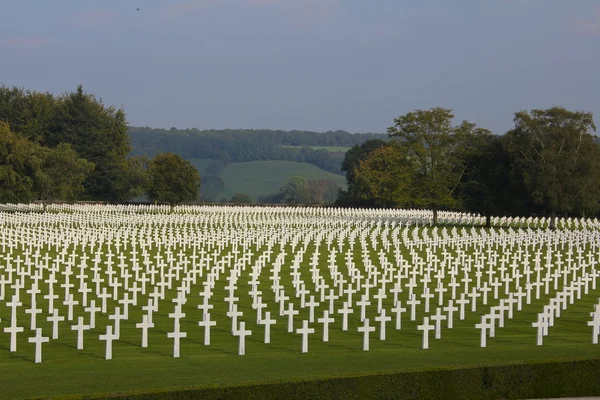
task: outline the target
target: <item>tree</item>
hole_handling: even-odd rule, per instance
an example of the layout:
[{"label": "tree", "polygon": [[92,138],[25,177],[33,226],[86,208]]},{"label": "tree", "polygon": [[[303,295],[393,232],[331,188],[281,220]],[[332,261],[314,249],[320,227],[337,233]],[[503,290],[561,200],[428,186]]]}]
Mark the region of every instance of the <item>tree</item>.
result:
[{"label": "tree", "polygon": [[336,200],[338,195],[339,189],[339,185],[334,181],[330,179],[317,179],[315,180],[310,180],[308,181],[310,193],[310,202],[313,204],[333,204]]},{"label": "tree", "polygon": [[349,205],[354,204],[369,205],[373,205],[373,200],[368,196],[364,196],[364,193],[360,193],[355,181],[355,171],[359,166],[361,161],[366,159],[370,153],[388,144],[384,141],[379,139],[371,139],[359,145],[354,146],[346,152],[341,166],[341,170],[346,173],[347,191],[340,190],[337,199],[336,204]]},{"label": "tree", "polygon": [[92,95],[84,92],[80,84],[75,92],[66,94],[58,99],[52,128],[44,138],[44,144],[50,147],[55,147],[61,143],[70,143],[75,151],[82,157],[89,161],[94,163],[96,167],[84,183],[84,197],[97,200],[117,201],[126,200],[130,190],[123,183],[122,177],[127,173],[128,162],[127,157],[130,149],[126,118],[124,110],[106,106]]},{"label": "tree", "polygon": [[234,204],[248,204],[252,203],[252,200],[249,195],[242,193],[236,193],[231,197],[230,202]]},{"label": "tree", "polygon": [[561,107],[553,107],[548,109],[535,109],[529,112],[525,111],[516,112],[514,120],[515,127],[506,134],[507,151],[509,152],[515,176],[521,180],[533,202],[541,206],[551,215],[550,227],[555,228],[556,212],[575,212],[579,213],[592,212],[599,210],[600,186],[600,150],[593,133],[596,129],[591,112],[570,111]]},{"label": "tree", "polygon": [[34,174],[34,186],[37,197],[43,202],[43,207],[45,212],[48,201],[57,200],[75,200],[84,189],[83,183],[87,177],[94,169],[94,164],[80,157],[72,148],[70,144],[62,143],[53,149],[45,147],[39,147],[38,151],[40,163],[39,168]]},{"label": "tree", "polygon": [[439,208],[457,206],[455,192],[461,181],[462,177],[468,166],[465,162],[466,158],[461,156],[466,152],[470,142],[469,137],[490,132],[464,120],[459,126],[452,126],[452,120],[454,116],[451,110],[442,108],[433,108],[429,110],[417,110],[396,118],[392,127],[388,128],[388,135],[396,140],[399,146],[403,147],[406,155],[413,165],[413,181],[419,184],[414,186],[411,201],[417,206],[424,206],[432,209],[434,216],[433,224],[437,224],[437,212]]},{"label": "tree", "polygon": [[413,175],[412,166],[405,153],[403,148],[395,145],[389,145],[378,148],[370,153],[366,159],[360,161],[359,166],[354,171],[354,182],[357,194],[361,199],[370,200],[377,206],[405,206],[411,203],[412,199],[413,185]]},{"label": "tree", "polygon": [[463,208],[471,212],[478,212],[486,215],[486,226],[491,226],[491,214],[512,213],[523,209],[523,191],[511,180],[509,159],[503,143],[503,137],[487,133],[473,137],[474,141],[469,151],[462,154],[464,164],[469,166],[463,175],[457,192]]},{"label": "tree", "polygon": [[310,201],[310,188],[307,180],[303,177],[299,176],[296,176],[289,179],[282,187],[281,191],[283,194],[283,202],[289,204],[308,204]]},{"label": "tree", "polygon": [[187,161],[175,154],[171,153],[161,153],[151,160],[148,167],[148,183],[147,194],[150,199],[154,201],[166,202],[173,206],[181,202],[192,201],[197,198],[200,185],[200,176],[197,170]]},{"label": "tree", "polygon": [[30,202],[35,196],[33,185],[33,177],[39,168],[38,146],[34,143],[13,133],[10,129],[7,123],[0,121],[0,202],[5,203],[13,203]]}]

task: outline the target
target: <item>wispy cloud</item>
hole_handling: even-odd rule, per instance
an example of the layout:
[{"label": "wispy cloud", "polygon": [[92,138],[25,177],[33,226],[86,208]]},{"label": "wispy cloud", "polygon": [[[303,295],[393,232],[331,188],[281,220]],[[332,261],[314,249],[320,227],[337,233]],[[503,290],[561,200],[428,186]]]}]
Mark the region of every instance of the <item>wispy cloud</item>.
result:
[{"label": "wispy cloud", "polygon": [[592,19],[574,21],[573,27],[577,32],[585,34],[600,35],[600,6],[597,6],[594,11]]},{"label": "wispy cloud", "polygon": [[15,49],[31,49],[40,48],[46,46],[49,42],[48,38],[43,36],[15,36],[17,37],[8,38],[0,41],[0,47]]}]

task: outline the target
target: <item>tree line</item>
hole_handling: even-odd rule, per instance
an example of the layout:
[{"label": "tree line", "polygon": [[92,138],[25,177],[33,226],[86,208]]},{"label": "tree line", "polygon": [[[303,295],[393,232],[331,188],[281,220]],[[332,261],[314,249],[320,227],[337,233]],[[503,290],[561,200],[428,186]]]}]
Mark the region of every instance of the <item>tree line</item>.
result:
[{"label": "tree line", "polygon": [[394,207],[420,207],[433,209],[436,216],[439,209],[458,209],[490,215],[549,215],[553,226],[557,214],[584,216],[598,213],[600,206],[600,149],[592,112],[571,111],[561,107],[516,112],[514,116],[514,127],[502,135],[497,135],[468,121],[453,126],[454,116],[451,109],[439,108],[413,111],[397,118],[388,130],[389,141],[371,140],[353,147],[346,154],[341,168],[346,174],[348,190],[341,192],[337,204]]},{"label": "tree line", "polygon": [[132,154],[151,157],[163,151],[173,152],[187,159],[197,158],[218,160],[224,165],[234,162],[242,162],[272,160],[282,160],[309,163],[327,171],[342,174],[341,167],[345,152],[334,152],[323,149],[314,149],[309,146],[340,147],[351,147],[372,139],[388,140],[386,135],[373,133],[353,134],[343,131],[331,131],[323,133],[304,131],[258,130],[243,129],[207,130],[190,129],[180,130],[173,128],[169,130],[140,127],[129,127],[129,133],[131,138],[133,150]]},{"label": "tree line", "polygon": [[150,199],[173,204],[197,199],[200,182],[199,174],[193,166],[179,156],[171,153],[159,153],[151,160],[145,157],[130,157],[131,146],[124,109],[104,105],[101,100],[86,92],[79,85],[75,91],[59,95],[29,91],[15,87],[0,86],[0,202],[13,203],[41,200],[45,204],[50,201],[61,200],[80,200],[121,202],[146,194]]}]

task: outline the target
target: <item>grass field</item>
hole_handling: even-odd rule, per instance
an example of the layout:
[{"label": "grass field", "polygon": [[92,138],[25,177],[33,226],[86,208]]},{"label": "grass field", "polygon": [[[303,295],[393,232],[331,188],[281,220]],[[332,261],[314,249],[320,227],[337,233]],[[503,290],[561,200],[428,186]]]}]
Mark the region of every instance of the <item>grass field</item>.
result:
[{"label": "grass field", "polygon": [[[297,310],[301,303],[292,290],[292,266],[297,264],[300,277],[316,295],[316,288],[312,284],[311,259],[317,252],[319,273],[328,285],[333,285],[328,258],[332,258],[347,278],[345,255],[350,251],[360,272],[366,275],[367,265],[378,265],[382,249],[403,233],[377,228],[374,223],[361,228],[349,220],[328,231],[339,239],[340,229],[365,229],[367,242],[347,238],[340,241],[341,251],[333,252],[338,246],[337,238],[330,247],[323,241],[318,248],[310,230],[321,231],[325,228],[317,220],[302,228],[293,215],[273,214],[270,221],[262,220],[252,210],[242,214],[251,221],[222,224],[212,217],[230,215],[218,210],[187,218],[176,215],[96,215],[62,214],[63,224],[57,217],[45,216],[34,222],[26,218],[19,223],[5,219],[0,226],[0,243],[15,241],[15,247],[3,249],[5,257],[0,259],[0,277],[9,275],[6,256],[27,258],[27,254],[48,254],[58,270],[55,291],[62,299],[55,304],[62,316],[67,314],[62,298],[66,264],[73,263],[72,283],[78,287],[82,251],[90,257],[86,263],[88,271],[94,264],[90,242],[112,230],[113,241],[102,245],[100,275],[108,282],[107,251],[113,252],[114,270],[133,268],[131,261],[120,267],[116,255],[120,253],[128,259],[132,256],[131,237],[138,237],[138,246],[146,246],[147,258],[138,247],[138,260],[144,273],[150,274],[157,264],[165,264],[170,271],[180,261],[205,250],[213,260],[204,262],[204,277],[215,265],[224,264],[223,270],[215,281],[211,315],[218,325],[212,329],[211,346],[203,345],[204,329],[197,325],[203,314],[197,307],[206,277],[192,283],[180,329],[188,334],[181,342],[181,358],[173,358],[173,340],[166,337],[173,329],[173,321],[168,314],[174,311],[174,298],[185,274],[173,281],[153,318],[155,326],[149,333],[150,348],[140,348],[141,331],[134,326],[143,319],[141,307],[148,302],[148,294],[139,296],[137,306],[130,306],[129,319],[121,323],[121,338],[114,343],[113,360],[104,360],[104,343],[97,338],[111,322],[106,314],[97,314],[96,330],[85,332],[85,350],[75,350],[76,336],[66,321],[60,324],[59,338],[43,346],[43,364],[33,364],[34,346],[27,342],[30,315],[25,313],[32,301],[23,288],[20,295],[23,305],[18,312],[19,326],[25,326],[25,333],[18,335],[18,352],[8,352],[9,336],[1,331],[10,324],[10,309],[0,300],[0,399],[162,389],[193,386],[230,385],[286,380],[313,379],[344,374],[368,374],[387,371],[409,371],[587,357],[598,354],[598,347],[591,344],[591,329],[585,324],[600,295],[600,287],[590,291],[563,311],[541,346],[536,346],[536,330],[530,326],[549,297],[558,292],[552,289],[507,320],[505,328],[496,328],[496,338],[488,338],[488,348],[479,348],[480,331],[474,328],[480,317],[500,300],[491,298],[487,306],[479,304],[476,312],[468,312],[462,322],[455,317],[453,329],[444,329],[441,339],[435,340],[431,334],[429,350],[421,349],[422,334],[416,328],[425,313],[420,305],[416,322],[404,316],[401,330],[395,330],[393,321],[388,324],[386,341],[378,340],[379,324],[370,341],[370,351],[362,351],[362,334],[357,331],[360,321],[358,309],[349,316],[349,331],[341,331],[341,317],[335,314],[328,344],[321,341],[322,327],[319,323],[311,324],[316,331],[309,339],[309,353],[301,354],[301,335],[287,332],[287,317],[281,317],[271,288],[273,269],[280,253],[281,281]],[[231,335],[231,320],[226,314],[227,279],[235,262],[243,264],[235,293],[247,327],[253,332],[246,342],[246,356],[237,355],[238,339]],[[256,311],[252,307],[250,270],[264,255],[264,262],[257,277],[262,298],[277,323],[271,330],[271,344],[263,344],[263,326],[256,324]],[[428,246],[420,247],[401,242],[382,251],[388,260],[393,261],[397,249],[412,266],[427,260]],[[471,244],[442,244],[433,249],[434,256],[441,260],[461,252],[474,257],[475,240]],[[44,311],[37,319],[46,336],[51,332],[51,323],[45,321],[47,284],[41,283],[36,305]],[[498,254],[507,257],[507,263],[516,262],[517,247],[508,243],[497,247]],[[81,292],[73,288],[76,301],[75,316],[84,316]],[[519,250],[533,259],[537,250],[535,245],[522,244]],[[295,329],[309,316],[306,308],[294,320]],[[425,237],[413,228],[404,228],[408,237]],[[476,239],[489,232],[481,227],[470,233]],[[367,309],[367,316],[376,316],[376,300]],[[32,275],[22,274],[26,289],[32,285]],[[7,284],[4,298],[9,300],[15,291]],[[111,299],[107,302],[109,311],[121,304]],[[162,234],[166,235],[160,250],[155,238]],[[383,300],[383,308],[392,308],[392,298]],[[437,296],[431,302],[431,314],[437,306]],[[318,318],[326,307],[323,302],[316,313]],[[91,275],[84,278],[90,287],[94,287]],[[343,298],[335,301],[335,310],[342,306]],[[41,268],[42,278],[47,278],[49,270]],[[407,299],[406,290],[399,297],[404,303]],[[43,243],[60,243],[50,248]],[[584,255],[595,250],[588,246]],[[508,291],[517,290],[514,282]],[[104,285],[112,294],[112,285]]]},{"label": "grass field", "polygon": [[[344,176],[326,171],[310,164],[278,160],[280,161],[258,161],[239,163],[232,163],[226,166],[222,171],[220,175],[224,182],[225,188],[218,196],[219,199],[223,197],[229,199],[233,194],[240,193],[244,193],[249,195],[254,201],[259,196],[270,194],[278,191],[285,182],[292,177],[296,176],[300,176],[304,177],[308,180],[315,179],[330,179],[336,182],[340,187],[345,188],[346,184]],[[211,160],[203,159],[193,159],[189,161],[202,173],[207,167]]]}]

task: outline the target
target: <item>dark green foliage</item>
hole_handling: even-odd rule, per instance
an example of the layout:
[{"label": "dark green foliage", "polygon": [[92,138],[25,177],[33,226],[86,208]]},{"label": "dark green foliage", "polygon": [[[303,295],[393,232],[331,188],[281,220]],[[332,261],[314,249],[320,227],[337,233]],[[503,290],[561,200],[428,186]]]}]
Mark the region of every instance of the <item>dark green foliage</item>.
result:
[{"label": "dark green foliage", "polygon": [[40,164],[38,146],[34,143],[13,133],[5,122],[0,121],[0,202],[5,203],[10,203],[29,202],[35,198],[35,193],[33,185],[35,172],[39,170]]},{"label": "dark green foliage", "polygon": [[166,202],[172,206],[184,202],[196,200],[198,195],[198,191],[200,186],[200,177],[198,172],[191,164],[176,154],[170,153],[163,153],[158,155],[150,161],[148,168],[148,186],[146,194],[153,201]]},{"label": "dark green foliage", "polygon": [[584,213],[597,212],[600,206],[600,149],[592,133],[596,129],[591,113],[569,111],[559,106],[544,110],[535,109],[530,112],[521,111],[515,114],[515,128],[508,132],[506,136],[507,151],[510,156],[515,177],[521,180],[532,200],[550,214],[554,215],[558,212]]},{"label": "dark green foliage", "polygon": [[450,369],[345,377],[254,385],[174,390],[157,392],[132,392],[127,394],[99,397],[106,399],[118,399],[122,398],[146,400],[195,399],[235,399],[239,398],[250,399],[407,399],[455,399],[459,400],[544,398],[574,396],[596,396],[600,394],[600,359],[578,361],[520,364],[459,369]]},{"label": "dark green foliage", "polygon": [[129,186],[131,177],[128,169],[131,165],[127,159],[130,149],[124,110],[106,106],[92,95],[84,92],[82,87],[78,86],[75,92],[57,96],[47,93],[41,93],[0,86],[0,120],[7,122],[14,133],[46,147],[54,148],[63,143],[69,143],[78,156],[96,165],[94,170],[86,177],[81,198],[95,200],[124,201],[140,190]]},{"label": "dark green foliage", "polygon": [[206,202],[211,202],[216,201],[217,197],[224,189],[224,183],[222,179],[217,175],[204,175],[202,181],[202,187],[200,193],[200,200]]}]

